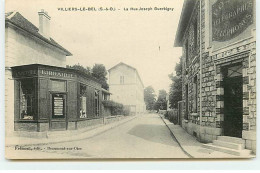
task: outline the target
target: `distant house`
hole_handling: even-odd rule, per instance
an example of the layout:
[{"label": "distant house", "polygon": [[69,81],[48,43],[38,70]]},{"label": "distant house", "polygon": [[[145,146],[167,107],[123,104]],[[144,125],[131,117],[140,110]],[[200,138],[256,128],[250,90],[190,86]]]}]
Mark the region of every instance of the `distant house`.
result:
[{"label": "distant house", "polygon": [[109,84],[110,92],[112,93],[111,98],[113,101],[121,103],[126,106],[130,108],[130,112],[133,113],[142,113],[145,111],[144,94],[144,86],[142,81],[139,75],[137,70],[133,67],[121,62],[110,69],[108,70],[109,72]]}]

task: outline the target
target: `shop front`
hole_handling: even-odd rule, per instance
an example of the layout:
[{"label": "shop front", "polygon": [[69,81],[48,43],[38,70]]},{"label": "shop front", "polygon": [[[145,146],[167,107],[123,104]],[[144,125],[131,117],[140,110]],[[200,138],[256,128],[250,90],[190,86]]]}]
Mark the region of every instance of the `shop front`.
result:
[{"label": "shop front", "polygon": [[37,132],[53,130],[71,130],[86,127],[92,123],[102,122],[102,117],[100,113],[102,95],[101,94],[101,85],[93,79],[91,79],[80,72],[76,70],[58,67],[35,64],[29,65],[12,67],[12,74],[14,81],[14,96],[15,102],[14,109],[14,123],[15,131],[39,131]]}]

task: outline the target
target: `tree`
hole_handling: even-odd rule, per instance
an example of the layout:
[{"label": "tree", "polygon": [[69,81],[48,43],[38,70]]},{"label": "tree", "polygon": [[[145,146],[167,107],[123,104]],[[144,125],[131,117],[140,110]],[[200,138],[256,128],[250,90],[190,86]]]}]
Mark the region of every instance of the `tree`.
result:
[{"label": "tree", "polygon": [[156,100],[155,96],[156,98],[155,92],[152,86],[149,86],[145,88],[144,91],[144,100],[146,104],[146,109],[149,110],[153,110],[153,108]]},{"label": "tree", "polygon": [[169,98],[170,108],[178,108],[178,102],[182,100],[182,62],[180,57],[180,63],[177,63],[175,67],[175,74],[177,75],[173,75],[173,73],[169,74],[169,78],[172,80],[172,84],[170,86]]},{"label": "tree", "polygon": [[95,64],[92,69],[92,76],[96,78],[102,85],[102,89],[103,88],[107,90],[109,89],[109,86],[107,82],[107,71],[104,65],[102,64]]},{"label": "tree", "polygon": [[79,64],[76,64],[72,66],[68,65],[67,64],[66,68],[75,69],[85,74],[86,76],[91,77],[92,77],[91,70],[91,68],[89,67],[85,67]]},{"label": "tree", "polygon": [[105,66],[102,64],[95,64],[92,69],[89,67],[85,67],[79,64],[77,64],[72,66],[68,65],[66,67],[68,68],[75,69],[83,73],[87,76],[95,79],[101,83],[102,87],[103,88],[107,90],[109,89],[109,86],[107,82],[107,76],[106,78],[107,72]]},{"label": "tree", "polygon": [[167,108],[167,102],[166,98],[167,96],[167,92],[163,89],[161,90],[159,90],[159,94],[156,102],[154,105],[154,109],[157,110],[161,109],[162,110],[166,110]]}]

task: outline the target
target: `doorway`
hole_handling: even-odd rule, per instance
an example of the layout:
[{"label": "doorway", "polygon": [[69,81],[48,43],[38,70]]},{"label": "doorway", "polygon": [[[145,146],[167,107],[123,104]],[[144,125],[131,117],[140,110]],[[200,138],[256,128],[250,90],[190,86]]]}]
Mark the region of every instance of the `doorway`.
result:
[{"label": "doorway", "polygon": [[242,64],[233,64],[235,65],[225,67],[223,68],[224,78],[224,82],[223,80],[224,86],[224,135],[226,136],[237,137],[241,138],[242,136],[243,122],[243,87],[242,68],[243,68]]}]

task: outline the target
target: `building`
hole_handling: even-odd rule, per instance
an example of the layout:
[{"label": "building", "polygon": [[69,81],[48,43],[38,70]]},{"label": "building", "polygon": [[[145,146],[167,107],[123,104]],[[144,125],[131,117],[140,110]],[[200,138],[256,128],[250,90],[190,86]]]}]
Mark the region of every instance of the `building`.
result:
[{"label": "building", "polygon": [[101,84],[94,79],[90,78],[76,70],[65,68],[67,57],[73,55],[50,37],[50,17],[43,9],[39,13],[39,29],[18,12],[5,13],[5,53],[6,57],[5,76],[6,88],[5,86],[6,118],[6,131],[7,135],[13,135],[13,129],[16,131],[35,131],[39,132],[53,130],[65,130],[76,129],[96,123],[102,123],[103,119],[100,112],[101,106],[102,93]]},{"label": "building", "polygon": [[87,77],[82,72],[72,69],[46,65],[36,64],[32,64],[28,65],[18,66],[11,67],[14,84],[14,131],[34,131],[39,132],[53,130],[74,130],[86,127],[93,123],[102,123],[103,119],[101,113],[101,107],[102,93],[101,84]]},{"label": "building", "polygon": [[142,81],[139,75],[137,70],[133,67],[121,62],[108,70],[109,74],[109,85],[110,91],[112,94],[110,99],[116,102],[121,103],[126,106],[129,107],[131,113],[142,113],[145,111],[144,94],[144,86]]},{"label": "building", "polygon": [[[189,133],[197,137],[200,141],[208,143],[217,140],[224,139],[231,142],[238,141],[245,144],[245,148],[256,151],[256,38],[255,34],[256,30],[255,0],[185,0],[183,6],[174,45],[176,47],[182,47],[183,52],[182,57],[183,76],[182,87],[182,99],[181,112],[182,126]],[[222,138],[218,136],[227,136]]]}]

